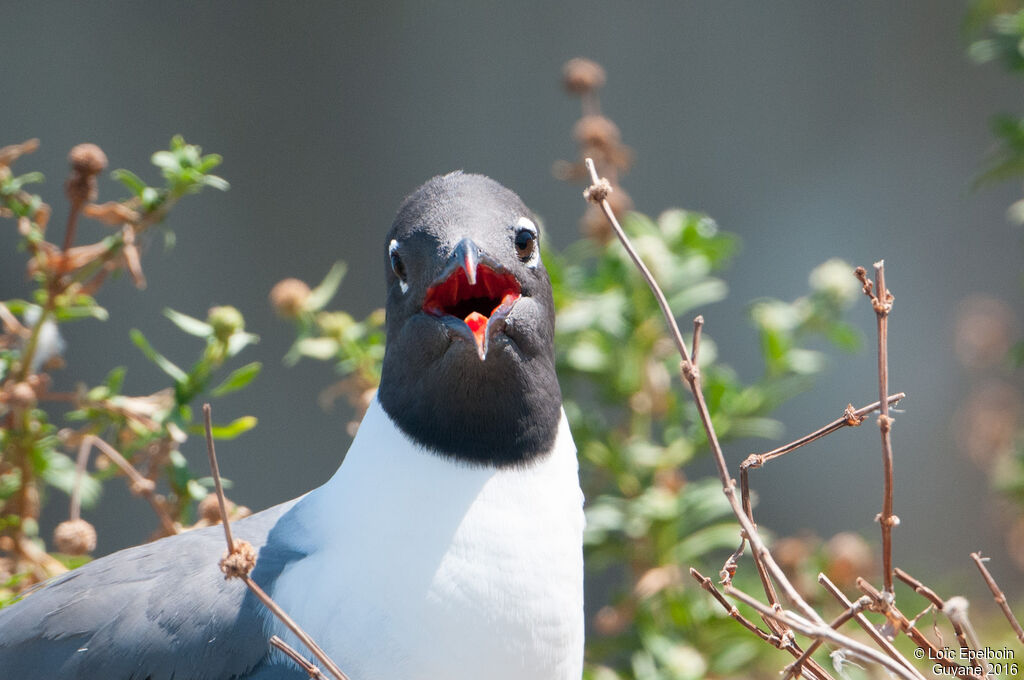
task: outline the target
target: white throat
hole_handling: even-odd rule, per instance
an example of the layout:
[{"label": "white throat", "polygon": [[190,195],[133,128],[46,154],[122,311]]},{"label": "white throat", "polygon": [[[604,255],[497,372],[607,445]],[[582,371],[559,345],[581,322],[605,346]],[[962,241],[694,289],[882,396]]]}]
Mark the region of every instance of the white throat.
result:
[{"label": "white throat", "polygon": [[522,469],[473,466],[436,455],[415,444],[395,426],[375,398],[341,467],[331,480],[308,495],[294,508],[295,543],[311,550],[309,556],[285,568],[272,595],[328,650],[351,677],[374,678],[580,678],[582,659],[582,501],[575,450],[564,415],[552,450]]}]

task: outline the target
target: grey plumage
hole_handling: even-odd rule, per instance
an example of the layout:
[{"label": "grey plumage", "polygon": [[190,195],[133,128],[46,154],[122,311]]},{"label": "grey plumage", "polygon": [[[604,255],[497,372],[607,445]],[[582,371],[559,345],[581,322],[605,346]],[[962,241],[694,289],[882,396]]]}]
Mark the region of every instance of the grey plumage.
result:
[{"label": "grey plumage", "polygon": [[[387,344],[381,387],[345,464],[331,481],[307,495],[234,523],[235,533],[259,550],[253,580],[316,628],[307,632],[347,656],[334,659],[377,678],[580,677],[582,658],[582,513],[575,450],[565,421],[554,367],[552,291],[539,254],[539,230],[519,196],[486,177],[454,173],[430,180],[405,200],[387,237]],[[210,527],[115,553],[52,581],[0,613],[0,680],[75,678],[83,680],[297,680],[307,675],[268,645],[269,635],[283,630],[240,581],[226,581],[215,566],[225,549],[222,528]]]},{"label": "grey plumage", "polygon": [[[265,609],[240,581],[226,581],[215,566],[225,549],[223,529],[217,525],[124,550],[85,565],[50,582],[15,605],[0,610],[0,680],[75,678],[82,680],[142,679],[157,680],[181,679],[208,680],[231,678],[303,678],[292,666],[269,667]],[[293,500],[234,523],[235,535],[251,542],[259,553],[254,579],[268,589],[291,556],[266,543],[271,529],[294,504]]]}]

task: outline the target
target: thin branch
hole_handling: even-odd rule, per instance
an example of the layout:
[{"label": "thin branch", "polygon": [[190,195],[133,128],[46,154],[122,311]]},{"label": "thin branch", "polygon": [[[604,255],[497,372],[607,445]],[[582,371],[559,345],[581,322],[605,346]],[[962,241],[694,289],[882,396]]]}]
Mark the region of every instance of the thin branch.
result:
[{"label": "thin branch", "polygon": [[767,569],[789,599],[812,621],[822,626],[826,625],[823,619],[799,594],[772,556],[753,523],[745,513],[736,494],[735,483],[730,477],[726,460],[711,419],[710,413],[703,395],[699,368],[692,360],[664,294],[637,253],[618,221],[607,199],[611,187],[607,180],[598,177],[593,160],[586,157],[585,162],[593,183],[584,193],[585,198],[598,204],[657,300],[681,359],[681,372],[689,387],[696,403],[698,414],[710,445],[724,493],[751,546],[753,558],[764,562]]},{"label": "thin branch", "polygon": [[312,678],[320,680],[327,680],[320,669],[289,645],[277,635],[273,635],[269,640],[270,644],[279,650],[293,660],[297,664]]},{"label": "thin branch", "polygon": [[[235,541],[230,531],[230,521],[226,512],[226,501],[220,479],[219,469],[213,444],[211,408],[208,403],[203,406],[204,421],[208,453],[211,464],[211,472],[214,478],[228,550],[227,554],[221,562],[221,568],[229,578],[236,576],[242,580],[249,589],[313,654],[337,680],[349,680],[348,676],[342,671],[319,645],[248,575],[255,564],[255,552],[251,545],[244,541]],[[233,557],[240,557],[241,564],[229,563]],[[246,550],[251,554],[245,555]]]},{"label": "thin branch", "polygon": [[694,320],[694,330],[692,342],[692,349],[690,357],[690,362],[696,365],[698,362],[701,336],[704,323],[704,319],[702,315],[698,315]]},{"label": "thin branch", "polygon": [[637,268],[654,294],[662,313],[670,327],[672,337],[679,353],[685,361],[690,361],[690,355],[668,303],[666,298],[646,265],[642,260],[623,230],[609,204],[606,198],[612,187],[608,181],[599,177],[596,170],[593,159],[587,157],[584,162],[594,184],[583,193],[586,199],[599,204],[612,226],[617,236]]},{"label": "thin branch", "polygon": [[725,590],[727,594],[741,601],[765,615],[775,618],[781,623],[808,637],[830,643],[849,650],[873,662],[883,666],[898,676],[911,680],[924,680],[923,676],[909,665],[907,661],[901,657],[897,660],[834,630],[827,624],[818,624],[788,611],[776,611],[733,586],[727,586]]},{"label": "thin branch", "polygon": [[710,578],[703,576],[696,568],[690,568],[690,574],[722,607],[729,615],[743,626],[762,640],[781,648],[781,641],[774,635],[762,629],[741,614],[737,608],[726,600]]},{"label": "thin branch", "polygon": [[[891,641],[881,634],[864,614],[858,612],[853,617],[861,627],[887,655],[907,668],[917,677],[921,677],[920,673],[894,646]],[[819,573],[818,582],[843,606],[849,609],[853,605],[850,601],[834,583],[823,573]]]},{"label": "thin branch", "polygon": [[779,649],[785,650],[799,660],[804,659],[801,663],[805,663],[811,671],[811,675],[822,680],[831,680],[832,676],[814,660],[808,660],[809,654],[796,644],[790,631],[773,618],[765,617],[766,622],[771,621],[771,628],[786,631],[782,634],[767,633],[741,614],[736,606],[729,603],[714,584],[710,578],[704,576],[696,569],[690,567],[690,574],[722,607],[728,615],[765,642]]},{"label": "thin branch", "polygon": [[220,472],[215,450],[214,440],[212,434],[212,410],[209,403],[204,403],[203,408],[204,422],[206,423],[205,432],[208,456],[215,487],[227,545],[228,553],[236,553],[236,548],[230,526],[225,495],[223,491]]},{"label": "thin branch", "polygon": [[1024,629],[1014,615],[1008,604],[1007,598],[994,579],[984,563],[984,562],[991,558],[982,557],[981,552],[970,553],[974,561],[993,595],[995,601],[1004,614],[1021,643],[1024,643]]},{"label": "thin branch", "polygon": [[[810,658],[817,649],[823,644],[823,640],[815,640],[792,665],[791,664],[784,669],[785,673],[783,680],[788,680],[799,675],[803,664],[807,663]],[[861,612],[863,608],[870,604],[868,598],[862,597],[855,601],[841,614],[829,624],[832,629],[836,630],[852,618]]]},{"label": "thin branch", "polygon": [[145,477],[119,452],[104,440],[94,435],[86,435],[87,439],[98,448],[128,476],[131,482],[130,487],[132,492],[143,496],[150,503],[157,515],[165,532],[170,536],[181,532],[180,527],[175,523],[166,509],[156,496],[154,492],[155,486],[152,480]]},{"label": "thin branch", "polygon": [[884,260],[874,263],[875,279],[873,290],[863,267],[858,267],[855,272],[863,285],[865,294],[869,297],[876,315],[877,327],[878,369],[879,398],[882,403],[878,420],[881,436],[884,474],[883,505],[882,511],[876,518],[881,528],[883,555],[883,572],[884,590],[889,598],[893,598],[892,529],[899,524],[899,519],[893,514],[893,457],[890,434],[893,420],[889,415],[889,410],[887,401],[889,374],[887,345],[888,341],[888,316],[892,309],[894,298],[885,285]]},{"label": "thin branch", "polygon": [[926,658],[942,665],[960,677],[965,673],[965,666],[945,658],[945,654],[930,641],[921,631],[914,627],[911,623],[893,603],[891,599],[862,578],[858,578],[856,583],[858,588],[872,600],[874,609],[885,616],[899,630],[907,634],[916,645],[925,652]]},{"label": "thin branch", "polygon": [[[848,405],[842,417],[823,427],[788,444],[762,454],[751,454],[740,466],[740,482],[742,507],[749,520],[756,525],[752,511],[749,480],[749,470],[763,466],[766,462],[782,456],[845,427],[855,427],[862,423],[865,415],[879,408],[880,402],[875,403],[854,410],[852,405]],[[754,560],[767,598],[770,604],[777,604],[778,600],[776,592],[764,565]],[[730,579],[735,569],[735,565],[743,551],[746,542],[741,539],[740,547],[730,557],[722,571],[729,571]],[[906,397],[903,392],[889,397],[889,402],[894,404]]]},{"label": "thin branch", "polygon": [[[959,616],[951,616],[947,606],[947,602],[920,581],[900,568],[895,568],[894,573],[897,578],[912,588],[919,594],[926,598],[934,607],[945,613],[953,628],[961,648],[970,648],[969,640]],[[982,675],[987,676],[986,668],[976,659],[976,655],[972,655],[970,662],[973,667],[979,668]],[[913,627],[913,620],[909,624]]]},{"label": "thin branch", "polygon": [[[741,469],[762,467],[766,462],[782,456],[848,426],[853,427],[860,425],[866,415],[879,409],[881,403],[877,401],[873,403],[855,410],[849,405],[842,416],[823,427],[792,442],[767,452],[758,454],[752,454],[740,465]],[[905,393],[901,392],[888,396],[888,404],[894,405],[906,397]]]},{"label": "thin branch", "polygon": [[947,617],[955,629],[962,632],[962,637],[968,641],[967,648],[977,653],[971,655],[970,661],[971,665],[980,668],[981,676],[987,678],[989,669],[987,662],[977,657],[982,656],[976,652],[981,649],[982,645],[968,616],[969,601],[961,596],[955,596],[948,599],[942,611]]}]

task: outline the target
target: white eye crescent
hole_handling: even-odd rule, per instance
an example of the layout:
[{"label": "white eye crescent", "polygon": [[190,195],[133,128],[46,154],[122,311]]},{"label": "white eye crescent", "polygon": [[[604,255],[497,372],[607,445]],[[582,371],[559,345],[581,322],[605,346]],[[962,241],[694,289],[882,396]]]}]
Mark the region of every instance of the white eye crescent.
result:
[{"label": "white eye crescent", "polygon": [[396,239],[392,239],[388,247],[389,258],[393,271],[398,279],[401,291],[404,294],[410,289],[406,279],[407,275],[404,264],[401,259],[398,253],[398,249],[399,245]]},{"label": "white eye crescent", "polygon": [[514,243],[518,257],[529,267],[536,267],[539,262],[539,254],[538,239],[539,233],[537,228],[533,221],[526,217],[520,217],[515,226]]}]

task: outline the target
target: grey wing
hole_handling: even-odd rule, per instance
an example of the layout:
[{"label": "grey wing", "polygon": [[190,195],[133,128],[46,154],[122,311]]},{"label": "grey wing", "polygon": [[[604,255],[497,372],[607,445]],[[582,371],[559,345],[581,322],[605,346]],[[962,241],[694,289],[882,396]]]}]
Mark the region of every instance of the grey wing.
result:
[{"label": "grey wing", "polygon": [[[197,530],[114,553],[57,578],[15,604],[0,610],[0,680],[75,678],[82,680],[167,679],[210,680],[246,676],[252,671],[277,673],[268,666],[267,614],[241,581],[226,581],[216,565],[225,549],[223,530],[220,526]],[[296,557],[265,544],[269,531],[294,503],[280,505],[233,524],[236,536],[250,541],[259,552],[253,578],[269,590],[284,564]]]}]

